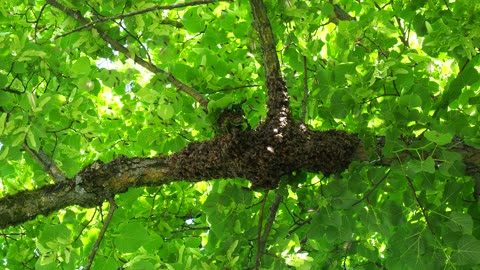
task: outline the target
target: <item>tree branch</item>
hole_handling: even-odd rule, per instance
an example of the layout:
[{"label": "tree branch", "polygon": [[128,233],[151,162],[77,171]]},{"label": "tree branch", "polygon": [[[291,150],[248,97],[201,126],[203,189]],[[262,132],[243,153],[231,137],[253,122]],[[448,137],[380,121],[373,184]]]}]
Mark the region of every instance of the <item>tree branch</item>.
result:
[{"label": "tree branch", "polygon": [[[366,160],[370,151],[381,151],[377,149],[370,150],[358,145],[358,139],[354,136],[341,131],[333,131],[317,132],[300,129],[294,126],[286,130],[283,140],[272,139],[277,135],[272,127],[264,123],[255,130],[243,131],[236,135],[228,134],[216,137],[209,141],[191,143],[184,149],[166,158],[129,158],[122,156],[108,163],[96,162],[88,166],[71,179],[34,190],[21,192],[0,198],[0,229],[33,219],[39,215],[47,215],[57,210],[73,205],[85,207],[96,207],[116,194],[126,192],[130,187],[149,186],[157,186],[175,181],[187,181],[194,182],[218,179],[241,178],[250,180],[253,188],[276,188],[281,177],[300,170],[328,175],[341,172],[347,168],[352,160]],[[480,171],[480,151],[461,142],[455,142],[449,149],[461,154],[469,175]],[[382,166],[387,166],[394,160],[381,159]],[[408,155],[408,150],[404,150],[405,154],[397,153],[401,155]]]},{"label": "tree branch", "polygon": [[259,215],[259,219],[257,227],[257,251],[255,259],[255,268],[253,269],[258,269],[260,265],[263,248],[261,250],[262,244],[262,236],[263,220],[265,207],[269,191],[270,190],[267,190],[262,201],[262,207],[260,208]]},{"label": "tree branch", "polygon": [[[260,269],[262,255],[264,254],[268,236],[275,220],[276,214],[278,211],[279,205],[283,198],[283,194],[286,188],[286,181],[282,181],[278,189],[277,189],[274,201],[268,210],[270,210],[269,215],[265,224],[263,232],[260,237],[262,218],[259,219],[259,235],[256,258],[255,267],[254,269]],[[265,196],[269,195],[267,193]],[[264,204],[263,206],[262,208],[264,208]],[[262,216],[263,218],[263,213]]]},{"label": "tree branch", "polygon": [[[84,24],[83,25],[72,30],[64,34],[58,36],[55,38],[60,38],[68,35],[85,29],[89,29],[100,23],[109,21],[122,20],[122,19],[155,11],[160,10],[170,10],[185,7],[199,5],[214,3],[219,2],[230,1],[228,0],[198,0],[194,1],[185,3],[171,4],[173,5],[156,6],[124,14],[120,14],[115,16],[107,17],[100,18]],[[52,4],[50,0],[46,3]],[[178,28],[178,23],[177,26]]]},{"label": "tree branch", "polygon": [[54,180],[57,183],[65,181],[66,177],[62,171],[58,168],[51,157],[49,157],[41,148],[38,152],[31,148],[30,148],[26,142],[24,142],[23,147],[23,149],[29,153],[42,167],[44,171],[48,173]]},{"label": "tree branch", "polygon": [[116,194],[127,191],[129,187],[159,185],[168,181],[164,177],[166,170],[165,159],[161,158],[149,159],[151,158],[127,158],[122,156],[108,163],[95,162],[80,172],[72,179],[54,184],[44,186],[35,190],[23,191],[0,198],[0,229],[28,221],[39,215],[47,215],[57,210],[73,205],[79,205],[85,207],[92,207],[100,205],[107,199]]},{"label": "tree branch", "polygon": [[[132,55],[129,50],[114,39],[105,31],[104,31],[98,27],[94,26],[93,27],[99,34],[101,38],[105,41],[114,49],[120,52],[140,65],[150,71],[156,74],[160,74],[165,76],[166,80],[173,84],[176,88],[186,93],[192,97],[198,102],[206,109],[207,108],[208,100],[195,89],[185,84],[179,80],[172,74],[161,69],[155,65],[151,63],[146,61],[142,58],[136,55]],[[63,5],[56,0],[47,0],[46,3],[60,10],[75,19],[82,24],[85,25],[89,24],[88,20],[84,18],[80,12],[69,8]]]},{"label": "tree branch", "polygon": [[335,13],[331,14],[330,21],[338,25],[339,21],[351,21],[355,19],[355,18],[352,17],[344,10],[337,4],[333,4],[333,0],[330,0],[330,2],[334,7],[334,12]]},{"label": "tree branch", "polygon": [[302,107],[300,123],[303,125],[307,124],[306,123],[306,116],[308,97],[309,93],[308,86],[308,75],[307,60],[306,56],[303,56],[303,86],[304,90],[302,102]]},{"label": "tree branch", "polygon": [[[250,0],[250,4],[252,12],[254,24],[253,24],[260,41],[262,51],[263,65],[266,76],[266,84],[268,91],[268,95],[269,99],[267,104],[268,110],[267,117],[267,121],[277,121],[277,129],[280,129],[293,121],[289,109],[289,98],[284,80],[281,74],[280,65],[276,49],[276,44],[270,22],[265,5],[262,0]],[[281,134],[281,130],[279,130],[279,134]]]},{"label": "tree branch", "polygon": [[86,266],[85,269],[87,270],[91,269],[91,266],[96,255],[96,253],[99,247],[107,229],[110,224],[111,221],[114,213],[117,208],[118,207],[113,198],[109,198],[109,204],[110,206],[109,211],[107,217],[104,222],[103,226],[96,241],[93,246],[91,252],[88,257],[88,261]]},{"label": "tree branch", "polygon": [[418,207],[419,207],[425,220],[425,222],[428,228],[433,235],[435,235],[433,228],[428,216],[427,212],[424,207],[416,193],[416,190],[411,180],[408,176],[404,177],[406,178],[408,185],[412,192],[412,194]]},{"label": "tree branch", "polygon": [[[262,0],[250,0],[250,2],[254,23],[254,27],[259,36],[262,52],[263,64],[267,78],[282,79],[280,71],[280,66],[276,50],[276,46],[272,29],[265,5]],[[268,89],[273,91],[276,89]]]}]

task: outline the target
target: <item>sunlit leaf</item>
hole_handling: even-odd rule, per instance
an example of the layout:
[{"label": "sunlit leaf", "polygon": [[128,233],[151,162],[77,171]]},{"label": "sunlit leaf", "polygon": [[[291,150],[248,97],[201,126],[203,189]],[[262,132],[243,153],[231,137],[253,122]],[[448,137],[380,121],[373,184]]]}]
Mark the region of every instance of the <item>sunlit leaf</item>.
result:
[{"label": "sunlit leaf", "polygon": [[118,230],[117,235],[114,239],[115,245],[118,250],[125,253],[133,252],[139,248],[148,241],[149,237],[144,227],[140,223],[136,222],[132,222],[128,223],[124,223],[120,225]]},{"label": "sunlit leaf", "polygon": [[169,119],[174,116],[175,111],[174,110],[173,106],[169,104],[162,104],[158,106],[157,111],[158,114],[161,118],[166,120]]},{"label": "sunlit leaf", "polygon": [[87,57],[81,57],[75,61],[71,67],[71,72],[77,76],[86,75],[90,73],[91,69],[90,63],[90,59]]}]

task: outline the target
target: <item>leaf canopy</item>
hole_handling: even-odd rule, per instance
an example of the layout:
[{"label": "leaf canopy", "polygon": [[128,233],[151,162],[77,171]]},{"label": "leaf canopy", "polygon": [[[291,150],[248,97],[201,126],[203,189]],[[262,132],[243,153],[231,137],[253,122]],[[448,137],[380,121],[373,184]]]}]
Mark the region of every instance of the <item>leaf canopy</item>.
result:
[{"label": "leaf canopy", "polygon": [[[173,182],[165,185],[134,188],[114,197],[118,206],[93,263],[93,269],[337,269],[477,269],[480,264],[480,221],[479,216],[480,176],[478,172],[480,139],[478,106],[480,90],[480,2],[467,0],[451,1],[309,1],[265,1],[276,42],[276,49],[290,98],[290,108],[295,120],[314,130],[341,129],[357,134],[368,151],[366,161],[354,161],[346,172],[326,178],[322,174],[299,171],[289,177],[271,229],[267,235],[265,251],[257,252],[258,243],[278,191],[249,190],[247,178],[200,182]],[[53,182],[51,175],[27,149],[48,155],[69,180],[94,161],[108,162],[119,156],[138,157],[168,156],[179,151],[190,143],[213,139],[215,121],[208,115],[239,103],[251,128],[258,127],[267,116],[267,93],[261,46],[253,24],[250,5],[245,1],[133,1],[125,0],[53,1],[27,1],[11,0],[0,4],[0,196],[39,188]],[[83,269],[100,231],[107,211],[106,202],[103,207],[89,208],[74,206],[1,231],[0,262],[5,269]],[[254,262],[259,255],[261,266]]]}]

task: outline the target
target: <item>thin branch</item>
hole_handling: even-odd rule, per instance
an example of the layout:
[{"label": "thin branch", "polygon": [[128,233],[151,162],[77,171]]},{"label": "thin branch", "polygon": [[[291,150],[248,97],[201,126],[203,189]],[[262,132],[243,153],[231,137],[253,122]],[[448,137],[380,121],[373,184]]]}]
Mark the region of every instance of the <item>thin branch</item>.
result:
[{"label": "thin branch", "polygon": [[64,173],[58,168],[52,158],[45,153],[41,148],[37,151],[33,150],[35,149],[30,148],[26,142],[24,142],[23,147],[23,149],[29,153],[42,167],[44,171],[48,173],[53,179],[56,183],[62,182],[65,181],[66,177]]},{"label": "thin branch", "polygon": [[221,92],[225,92],[238,90],[246,88],[260,87],[262,85],[254,84],[253,85],[249,85],[233,87],[228,87],[213,91],[210,92],[211,94]]},{"label": "thin branch", "polygon": [[262,235],[263,219],[265,206],[269,191],[270,190],[267,190],[262,201],[262,206],[259,213],[259,219],[257,229],[257,251],[255,263],[255,269],[259,269],[258,268],[260,264],[261,254],[260,246],[261,246]]},{"label": "thin branch", "polygon": [[255,265],[256,263],[255,269],[258,269],[259,265],[260,265],[261,253],[260,249],[262,236],[263,219],[265,206],[269,191],[270,190],[267,190],[261,203],[262,203],[262,207],[260,208],[258,225],[257,228],[257,252]]},{"label": "thin branch", "polygon": [[147,62],[151,64],[152,63],[152,59],[150,54],[146,46],[141,42],[140,37],[138,37],[133,34],[125,27],[120,23],[118,23],[116,24],[128,34],[126,35],[128,35],[136,41],[139,45],[141,47],[145,50],[148,60]]},{"label": "thin branch", "polygon": [[[191,6],[207,4],[218,2],[224,2],[227,0],[197,0],[197,1],[161,6],[155,6],[148,8],[124,14],[120,14],[115,16],[107,17],[100,18],[87,23],[68,32],[63,34],[56,37],[57,38],[63,37],[73,33],[78,32],[84,29],[90,29],[97,24],[109,21],[121,20],[125,18],[143,14],[159,10],[169,10]],[[47,1],[48,4],[51,1]],[[231,2],[233,1],[228,1]]]},{"label": "thin branch", "polygon": [[398,16],[394,16],[399,28],[400,33],[401,33],[399,38],[406,48],[409,48],[407,33],[407,29],[406,31],[402,26],[402,24],[400,18]]},{"label": "thin branch", "polygon": [[427,226],[433,235],[435,235],[435,233],[431,224],[429,220],[429,218],[425,209],[417,195],[416,192],[415,188],[411,180],[408,176],[405,176],[409,187],[410,188],[415,199],[417,205],[421,210],[422,214],[425,219]]},{"label": "thin branch", "polygon": [[73,242],[75,243],[82,235],[84,230],[88,227],[95,217],[97,213],[97,208],[95,208],[95,210],[93,214],[92,215],[91,219],[88,221],[87,222],[82,228],[75,238],[74,238]]},{"label": "thin branch", "polygon": [[[118,25],[118,27],[122,29],[125,33],[136,41],[139,45],[139,46],[145,50],[147,58],[149,63],[152,63],[152,60],[149,52],[145,45],[141,42],[140,37],[141,35],[138,37],[132,33],[121,23],[115,20],[113,22]],[[97,17],[104,18],[106,17],[104,16],[91,5],[87,3],[91,10],[93,10]],[[123,7],[122,14],[125,10],[126,6]]]},{"label": "thin branch", "polygon": [[41,9],[39,14],[34,23],[35,27],[34,28],[34,39],[35,43],[39,43],[37,41],[38,25],[39,22],[42,16],[44,10],[47,5],[48,4],[44,4]]},{"label": "thin branch", "polygon": [[[265,251],[266,241],[267,243],[268,236],[275,220],[276,214],[278,211],[279,205],[283,198],[283,194],[285,190],[286,186],[286,181],[281,181],[278,189],[277,189],[275,198],[272,204],[269,209],[270,211],[261,236],[260,235],[262,228],[263,210],[266,204],[263,204],[261,212],[261,216],[259,220],[259,225],[258,227],[259,231],[259,235],[257,243],[257,251],[255,265],[254,269],[260,269],[261,259],[262,255]],[[264,196],[267,197],[268,193]]]},{"label": "thin branch", "polygon": [[367,192],[363,198],[353,204],[352,207],[357,205],[361,202],[368,199],[373,192],[374,191],[386,180],[391,171],[392,170],[388,169],[387,173],[376,183],[372,189]]},{"label": "thin branch", "polygon": [[85,270],[89,270],[90,269],[94,259],[96,255],[96,253],[99,247],[107,229],[110,223],[114,213],[117,208],[118,207],[113,198],[110,198],[109,201],[110,208],[107,217],[104,222],[103,226],[96,241],[93,246],[90,254],[89,255],[87,265],[85,266]]},{"label": "thin branch", "polygon": [[386,58],[390,57],[389,56],[389,52],[384,50],[381,46],[372,39],[365,34],[364,37],[374,45],[378,48],[378,53],[382,55]]},{"label": "thin branch", "polygon": [[309,93],[308,86],[308,77],[307,60],[306,56],[303,56],[303,73],[304,94],[302,102],[302,110],[300,122],[301,124],[305,125],[306,119],[306,110],[308,97]]},{"label": "thin branch", "polygon": [[[100,37],[106,42],[115,50],[119,51],[127,57],[131,59],[138,64],[150,71],[156,74],[160,74],[165,76],[166,80],[173,84],[176,88],[186,93],[194,98],[198,102],[206,109],[207,108],[208,100],[201,94],[195,89],[185,84],[179,80],[172,74],[161,69],[155,65],[134,54],[132,54],[127,48],[122,45],[116,40],[109,36],[107,32],[95,26],[92,27],[98,32]],[[87,19],[84,18],[80,12],[69,8],[63,5],[56,0],[48,0],[45,2],[58,9],[75,19],[82,24],[86,25],[89,23]]]}]

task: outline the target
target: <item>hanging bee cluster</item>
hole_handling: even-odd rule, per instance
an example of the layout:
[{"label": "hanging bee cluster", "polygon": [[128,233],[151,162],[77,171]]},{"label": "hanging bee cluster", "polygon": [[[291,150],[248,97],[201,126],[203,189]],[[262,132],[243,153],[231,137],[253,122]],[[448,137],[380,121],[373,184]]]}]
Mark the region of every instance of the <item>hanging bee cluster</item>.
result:
[{"label": "hanging bee cluster", "polygon": [[245,114],[242,108],[241,104],[234,104],[220,112],[220,114],[217,120],[217,127],[220,134],[231,134],[235,135],[244,130],[251,129],[245,117]]}]

